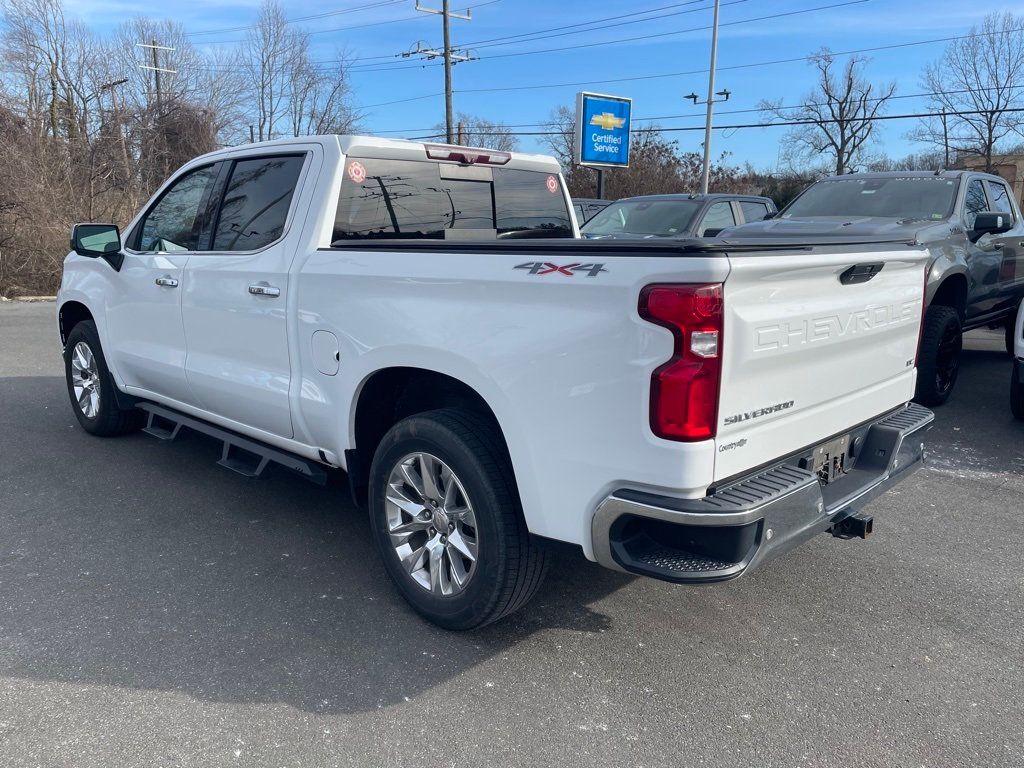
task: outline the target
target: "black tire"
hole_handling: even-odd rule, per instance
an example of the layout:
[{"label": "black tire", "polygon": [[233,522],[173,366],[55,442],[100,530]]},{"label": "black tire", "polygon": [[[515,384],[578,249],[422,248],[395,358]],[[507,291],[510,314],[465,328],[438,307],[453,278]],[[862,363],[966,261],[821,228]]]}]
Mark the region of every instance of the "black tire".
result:
[{"label": "black tire", "polygon": [[1015,339],[1016,315],[1012,315],[1007,321],[1005,327],[1005,339],[1006,351],[1011,357],[1015,357]]},{"label": "black tire", "polygon": [[917,365],[918,374],[915,398],[917,402],[930,407],[942,405],[948,400],[954,388],[958,376],[962,341],[962,328],[959,316],[954,308],[943,306],[931,306],[926,310]]},{"label": "black tire", "polygon": [[[140,413],[135,408],[123,409],[119,406],[115,393],[116,386],[105,361],[97,330],[93,321],[82,321],[75,325],[67,337],[64,352],[66,383],[73,411],[83,429],[91,434],[99,436],[113,436],[127,433],[138,429],[142,422]],[[86,379],[95,380],[98,390],[94,413],[87,413],[82,402],[75,394],[76,376],[75,371],[75,356],[80,344],[90,352],[95,362],[92,372]]]},{"label": "black tire", "polygon": [[1024,362],[1019,361],[1015,361],[1011,374],[1010,399],[1011,410],[1014,417],[1018,420],[1024,421],[1024,385],[1021,378],[1024,374]]},{"label": "black tire", "polygon": [[[543,544],[530,535],[525,525],[509,457],[492,421],[466,408],[445,408],[411,416],[393,426],[378,445],[370,470],[369,511],[372,531],[387,570],[402,596],[426,619],[448,630],[467,630],[491,623],[521,608],[534,596],[545,574],[548,561]],[[389,534],[388,509],[385,497],[393,469],[397,471],[405,457],[424,452],[441,461],[457,478],[474,513],[477,555],[465,584],[455,594],[440,594],[415,579],[403,564]],[[408,551],[413,553],[437,532],[432,527],[418,539],[409,538]],[[431,511],[425,507],[420,516],[429,516]],[[426,553],[420,562],[428,563]]]}]

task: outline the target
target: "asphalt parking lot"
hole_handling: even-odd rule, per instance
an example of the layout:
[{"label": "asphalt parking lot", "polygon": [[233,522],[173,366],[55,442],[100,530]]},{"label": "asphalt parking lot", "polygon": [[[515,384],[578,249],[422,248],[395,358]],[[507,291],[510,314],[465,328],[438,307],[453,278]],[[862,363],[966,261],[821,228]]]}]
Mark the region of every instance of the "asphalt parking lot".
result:
[{"label": "asphalt parking lot", "polygon": [[364,518],[339,487],[321,489],[283,472],[254,482],[216,466],[217,446],[198,437],[164,444],[143,435],[101,441],[80,430],[67,403],[52,304],[0,304],[0,766],[579,766],[1024,766],[1024,425],[1013,422],[1008,407],[1009,360],[995,334],[970,338],[958,389],[929,436],[930,466],[866,508],[875,518],[875,535],[865,543],[822,536],[744,580],[689,589],[605,571],[571,550],[559,550],[556,565],[535,602],[511,619],[471,634],[449,634],[421,622],[393,591],[373,550]]}]

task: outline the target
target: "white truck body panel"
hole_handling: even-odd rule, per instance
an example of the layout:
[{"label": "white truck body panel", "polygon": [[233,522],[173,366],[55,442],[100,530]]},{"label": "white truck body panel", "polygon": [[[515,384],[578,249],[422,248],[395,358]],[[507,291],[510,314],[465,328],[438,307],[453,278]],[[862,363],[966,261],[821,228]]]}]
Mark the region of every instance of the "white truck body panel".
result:
[{"label": "white truck body panel", "polygon": [[843,285],[837,276],[852,264],[878,262],[878,253],[802,253],[743,256],[730,255],[731,271],[725,286],[726,309],[722,391],[720,398],[716,481],[756,467],[766,455],[785,455],[878,415],[878,402],[908,402],[913,396],[916,379],[915,361],[922,310],[924,251],[920,249],[887,258],[883,269],[866,283]]},{"label": "white truck body panel", "polygon": [[[309,152],[281,241],[253,253],[140,254],[128,250],[120,273],[101,260],[68,255],[58,304],[82,302],[95,317],[113,376],[121,389],[282,448],[344,468],[344,452],[355,447],[354,417],[361,390],[376,372],[395,367],[412,367],[445,374],[473,388],[493,411],[507,441],[528,527],[535,534],[578,544],[592,558],[591,521],[601,498],[624,486],[690,499],[703,497],[716,481],[770,462],[907,403],[914,390],[914,349],[920,325],[925,251],[911,248],[736,254],[725,252],[671,256],[601,255],[606,270],[595,277],[536,276],[516,266],[530,259],[513,248],[445,253],[374,247],[329,248],[346,155],[424,158],[423,146],[407,142],[331,136],[262,144],[222,151],[191,162],[184,170],[214,160],[288,151]],[[650,374],[673,354],[672,333],[641,319],[636,308],[641,288],[652,283],[716,283],[724,282],[726,314],[718,438],[690,444],[657,438],[650,428]],[[828,329],[854,327],[856,332],[821,331],[814,341],[768,348],[766,326],[820,326]],[[864,261],[885,261],[883,272],[864,285],[842,286],[837,278],[842,269]],[[726,425],[726,417],[791,400],[794,406],[762,418]],[[510,166],[561,174],[548,158],[515,155]],[[282,290],[278,298],[250,294],[247,286],[262,280]],[[176,276],[182,285],[174,292],[152,285],[157,272]],[[896,319],[891,324],[874,322],[884,308]]]}]

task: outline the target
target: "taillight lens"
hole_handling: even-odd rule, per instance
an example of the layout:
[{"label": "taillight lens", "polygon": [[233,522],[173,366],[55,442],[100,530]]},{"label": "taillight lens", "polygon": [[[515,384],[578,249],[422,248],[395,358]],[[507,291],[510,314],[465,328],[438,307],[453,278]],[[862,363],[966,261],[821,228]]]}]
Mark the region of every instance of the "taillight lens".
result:
[{"label": "taillight lens", "polygon": [[723,297],[721,284],[658,284],[645,287],[640,293],[639,314],[643,319],[671,330],[675,339],[673,357],[652,373],[650,418],[652,431],[661,438],[682,441],[698,441],[715,437],[720,386],[723,327]]}]

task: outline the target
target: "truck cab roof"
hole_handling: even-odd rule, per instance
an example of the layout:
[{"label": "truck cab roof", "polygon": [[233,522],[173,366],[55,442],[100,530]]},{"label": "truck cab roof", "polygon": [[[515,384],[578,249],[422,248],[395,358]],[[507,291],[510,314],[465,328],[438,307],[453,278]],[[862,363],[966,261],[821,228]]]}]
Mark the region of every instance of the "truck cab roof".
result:
[{"label": "truck cab roof", "polygon": [[[228,157],[253,150],[279,149],[284,152],[299,146],[313,144],[330,145],[338,148],[342,155],[368,158],[434,161],[452,160],[469,159],[468,165],[480,162],[474,158],[492,158],[488,164],[526,170],[535,170],[558,174],[562,170],[555,159],[545,155],[515,152],[505,152],[493,149],[446,144],[442,142],[425,142],[360,135],[327,134],[284,138],[222,148],[194,160],[191,164]],[[444,150],[448,150],[452,157],[444,157]]]}]

